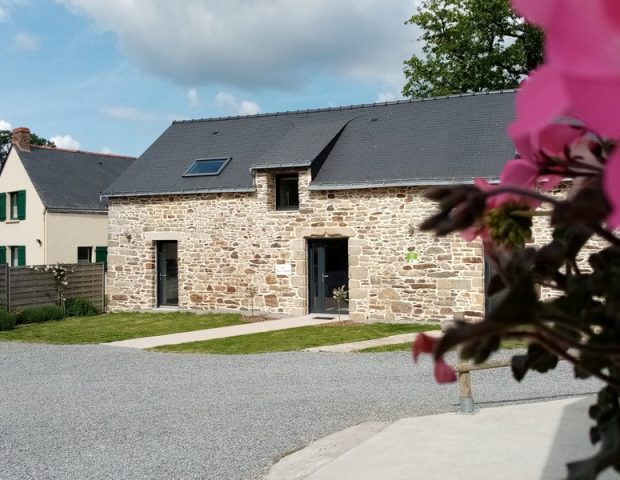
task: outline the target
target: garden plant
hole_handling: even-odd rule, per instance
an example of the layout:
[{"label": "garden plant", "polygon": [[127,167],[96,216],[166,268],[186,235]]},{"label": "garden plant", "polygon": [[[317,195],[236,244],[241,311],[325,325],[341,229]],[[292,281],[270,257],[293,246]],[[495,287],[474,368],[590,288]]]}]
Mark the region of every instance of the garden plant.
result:
[{"label": "garden plant", "polygon": [[[545,39],[545,63],[530,74],[517,93],[516,120],[508,128],[519,155],[506,163],[497,185],[479,179],[472,185],[435,188],[427,196],[438,202],[439,212],[424,222],[421,228],[443,236],[457,231],[467,240],[480,239],[494,268],[487,291],[496,306],[478,323],[457,322],[439,341],[420,334],[412,346],[414,361],[422,353],[432,353],[435,360],[435,377],[438,382],[456,381],[455,370],[442,359],[446,352],[460,345],[460,356],[480,364],[499,348],[502,340],[525,339],[528,343],[527,353],[512,357],[512,373],[519,382],[531,370],[543,373],[555,368],[560,359],[572,363],[576,378],[596,377],[605,383],[589,413],[593,420],[590,438],[599,447],[596,456],[568,464],[568,479],[591,479],[610,467],[620,471],[620,239],[615,229],[620,226],[620,90],[620,3],[616,0],[512,0],[513,7],[523,17],[543,30]],[[531,243],[533,217],[548,216],[549,242]]]}]

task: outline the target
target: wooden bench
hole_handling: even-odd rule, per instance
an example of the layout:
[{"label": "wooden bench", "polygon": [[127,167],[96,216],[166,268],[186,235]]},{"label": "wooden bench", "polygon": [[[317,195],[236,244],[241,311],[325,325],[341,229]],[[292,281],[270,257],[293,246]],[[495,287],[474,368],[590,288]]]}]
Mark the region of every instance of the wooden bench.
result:
[{"label": "wooden bench", "polygon": [[474,413],[475,407],[474,401],[472,396],[471,379],[470,371],[477,370],[508,367],[511,366],[511,360],[493,360],[481,364],[463,363],[455,365],[455,369],[458,374],[460,397],[460,413],[465,413],[470,414]]}]

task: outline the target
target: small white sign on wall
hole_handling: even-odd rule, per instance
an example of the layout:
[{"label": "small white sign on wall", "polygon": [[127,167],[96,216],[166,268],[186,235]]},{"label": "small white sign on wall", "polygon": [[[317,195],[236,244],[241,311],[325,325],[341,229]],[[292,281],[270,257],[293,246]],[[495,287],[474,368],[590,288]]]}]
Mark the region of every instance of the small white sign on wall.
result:
[{"label": "small white sign on wall", "polygon": [[276,275],[292,276],[292,265],[290,264],[277,264],[276,267]]}]

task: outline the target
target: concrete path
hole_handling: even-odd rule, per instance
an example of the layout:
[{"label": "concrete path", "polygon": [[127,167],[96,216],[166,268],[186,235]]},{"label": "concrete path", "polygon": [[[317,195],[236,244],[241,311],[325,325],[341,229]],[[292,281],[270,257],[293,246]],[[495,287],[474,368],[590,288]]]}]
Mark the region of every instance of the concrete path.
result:
[{"label": "concrete path", "polygon": [[[148,337],[105,343],[104,345],[134,348],[139,349],[146,349],[166,345],[171,345],[224,338],[265,332],[295,328],[299,327],[321,325],[333,322],[338,321],[337,316],[323,315],[314,315],[297,317],[251,323],[233,326],[185,332],[172,334]],[[341,316],[341,321],[345,320],[349,317]]]},{"label": "concrete path", "polygon": [[[376,339],[333,345],[329,345],[305,349],[305,351],[312,352],[350,353],[355,352],[369,348],[388,345],[412,342],[418,333],[411,333],[407,334],[395,335]],[[438,330],[423,332],[428,335],[433,336],[440,336],[442,332]]]},{"label": "concrete path", "polygon": [[[287,457],[273,467],[266,480],[296,479],[317,480],[408,480],[412,478],[428,479],[491,480],[520,480],[524,479],[555,480],[566,477],[566,463],[588,457],[596,451],[589,441],[588,431],[591,422],[587,414],[588,407],[594,403],[594,397],[482,409],[472,416],[453,413],[402,419],[387,427],[360,425],[361,432],[350,429],[328,437],[330,443],[347,447],[359,437],[363,440],[345,452],[335,449],[331,459],[326,459],[325,438]],[[600,475],[599,479],[618,479],[615,474],[609,471]],[[312,464],[313,454],[316,461]]]}]

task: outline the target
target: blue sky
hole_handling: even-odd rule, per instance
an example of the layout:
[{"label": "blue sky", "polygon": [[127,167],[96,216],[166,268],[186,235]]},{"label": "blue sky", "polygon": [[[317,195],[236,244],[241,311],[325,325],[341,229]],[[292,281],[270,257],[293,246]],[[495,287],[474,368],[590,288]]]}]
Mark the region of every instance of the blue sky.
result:
[{"label": "blue sky", "polygon": [[0,78],[0,128],[25,126],[43,137],[54,138],[59,146],[139,156],[165,129],[172,120],[258,113],[355,104],[398,99],[403,85],[402,62],[420,48],[416,43],[417,31],[403,22],[414,12],[416,0],[226,0],[0,0],[0,44],[2,63]]}]

